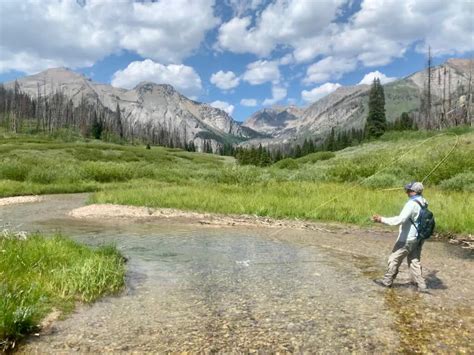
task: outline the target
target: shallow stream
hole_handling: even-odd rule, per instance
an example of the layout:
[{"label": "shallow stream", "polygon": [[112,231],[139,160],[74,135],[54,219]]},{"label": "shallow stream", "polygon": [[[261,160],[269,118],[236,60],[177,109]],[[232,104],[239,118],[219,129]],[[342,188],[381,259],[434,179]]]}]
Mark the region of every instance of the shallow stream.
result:
[{"label": "shallow stream", "polygon": [[402,270],[395,288],[387,291],[372,283],[372,279],[381,276],[396,232],[373,235],[362,230],[338,230],[330,232],[234,227],[207,227],[175,220],[136,221],[132,220],[97,221],[72,219],[66,216],[68,210],[84,205],[87,195],[50,195],[41,202],[0,207],[0,223],[17,230],[52,232],[58,231],[86,244],[115,243],[128,260],[127,288],[122,294],[104,299],[92,305],[81,306],[65,320],[56,322],[52,333],[31,338],[21,349],[25,352],[172,351],[307,351],[325,353],[407,352],[420,351],[447,353],[473,351],[473,255],[442,243],[427,243],[426,251],[428,284],[432,291],[432,295],[418,294],[410,283],[406,268]]}]

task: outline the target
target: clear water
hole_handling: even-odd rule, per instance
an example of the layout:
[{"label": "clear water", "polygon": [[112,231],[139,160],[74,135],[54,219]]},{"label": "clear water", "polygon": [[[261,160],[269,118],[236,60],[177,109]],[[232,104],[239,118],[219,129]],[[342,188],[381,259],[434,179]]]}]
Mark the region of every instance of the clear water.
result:
[{"label": "clear water", "polygon": [[[441,273],[445,279],[432,278],[433,295],[418,295],[408,283],[407,274],[401,273],[399,287],[392,290],[379,289],[370,279],[382,274],[390,243],[387,238],[361,240],[359,236],[342,236],[312,232],[250,228],[205,227],[168,221],[85,221],[69,219],[64,213],[85,203],[85,195],[57,195],[38,203],[1,207],[0,223],[22,230],[60,231],[85,244],[115,243],[128,259],[127,289],[119,296],[106,298],[90,306],[81,306],[65,320],[56,323],[53,333],[30,339],[21,350],[28,352],[169,351],[285,351],[338,352],[455,352],[472,351],[473,310],[470,300],[463,297],[472,294],[472,258],[460,258],[438,243],[433,243],[429,257],[442,261],[448,270]],[[468,277],[456,293],[459,269],[467,266],[471,268],[463,271]],[[367,240],[373,249],[367,251]],[[452,284],[446,287],[448,278]]]}]

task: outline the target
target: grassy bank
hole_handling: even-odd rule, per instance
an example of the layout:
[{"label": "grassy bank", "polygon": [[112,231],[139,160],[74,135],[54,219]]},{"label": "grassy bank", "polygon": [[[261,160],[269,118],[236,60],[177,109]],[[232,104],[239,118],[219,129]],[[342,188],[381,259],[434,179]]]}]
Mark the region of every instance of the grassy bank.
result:
[{"label": "grassy bank", "polygon": [[[405,199],[403,191],[384,191],[384,189],[400,187],[408,181],[426,179],[426,196],[438,219],[438,230],[446,232],[474,233],[474,222],[470,215],[474,198],[474,129],[459,129],[442,132],[390,132],[378,140],[332,153],[316,153],[297,159],[286,159],[266,168],[236,165],[232,158],[157,147],[147,150],[142,146],[124,146],[92,141],[64,142],[26,136],[5,138],[0,146],[0,196],[67,192],[96,191],[92,201],[159,207],[168,207],[225,213],[247,213],[276,217],[299,218],[367,224],[370,215],[375,212],[390,215],[398,213]],[[458,144],[446,160],[432,173],[433,168],[446,156],[458,139]]]},{"label": "grassy bank", "polygon": [[[356,185],[335,183],[283,182],[256,183],[249,186],[237,184],[233,185],[210,183],[194,183],[179,185],[143,181],[139,187],[131,186],[99,192],[94,195],[91,202],[122,204],[140,206],[175,208],[194,211],[239,214],[248,214],[278,218],[295,218],[311,220],[336,221],[364,225],[371,224],[369,218],[374,212],[389,216],[398,214],[406,199],[406,195],[399,191],[385,191],[375,190]],[[430,189],[427,193],[431,209],[435,211],[439,232],[471,233],[474,229],[474,220],[471,212],[474,208],[474,199],[472,194],[453,192],[447,193],[439,189]]]},{"label": "grassy bank", "polygon": [[4,232],[0,237],[0,351],[13,347],[17,341],[36,329],[39,322],[54,308],[66,313],[72,309],[77,301],[91,302],[103,295],[117,292],[123,287],[125,271],[123,259],[114,247],[104,247],[94,250],[61,236],[45,237],[38,235],[33,235],[25,238]]}]

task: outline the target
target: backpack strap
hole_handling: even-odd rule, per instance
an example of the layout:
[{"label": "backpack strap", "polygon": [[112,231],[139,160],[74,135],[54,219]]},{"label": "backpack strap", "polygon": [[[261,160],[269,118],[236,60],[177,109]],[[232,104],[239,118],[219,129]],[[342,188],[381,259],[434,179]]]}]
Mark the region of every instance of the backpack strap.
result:
[{"label": "backpack strap", "polygon": [[[417,203],[420,207],[422,209],[426,208],[426,205],[422,204],[419,200],[415,199],[412,200]],[[419,232],[418,228],[414,222],[410,217],[409,219],[410,221],[415,228],[417,232],[418,235],[419,233]]]},{"label": "backpack strap", "polygon": [[412,200],[417,203],[420,207],[420,208],[424,209],[422,208],[426,208],[426,205],[421,203],[419,200],[415,199]]}]

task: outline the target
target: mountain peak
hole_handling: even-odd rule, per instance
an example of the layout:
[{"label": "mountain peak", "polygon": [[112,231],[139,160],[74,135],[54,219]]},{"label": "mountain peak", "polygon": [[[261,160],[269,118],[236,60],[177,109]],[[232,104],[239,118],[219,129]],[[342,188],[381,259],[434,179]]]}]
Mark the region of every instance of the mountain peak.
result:
[{"label": "mountain peak", "polygon": [[69,68],[65,67],[58,67],[54,68],[50,68],[43,71],[35,75],[42,76],[44,76],[51,77],[55,79],[75,79],[82,78],[80,79],[91,80],[88,78],[84,75],[80,73],[75,72]]},{"label": "mountain peak", "polygon": [[134,90],[141,93],[154,91],[155,89],[163,91],[169,94],[172,94],[177,92],[173,86],[169,84],[158,84],[154,82],[148,81],[143,81],[139,83],[132,89]]}]

